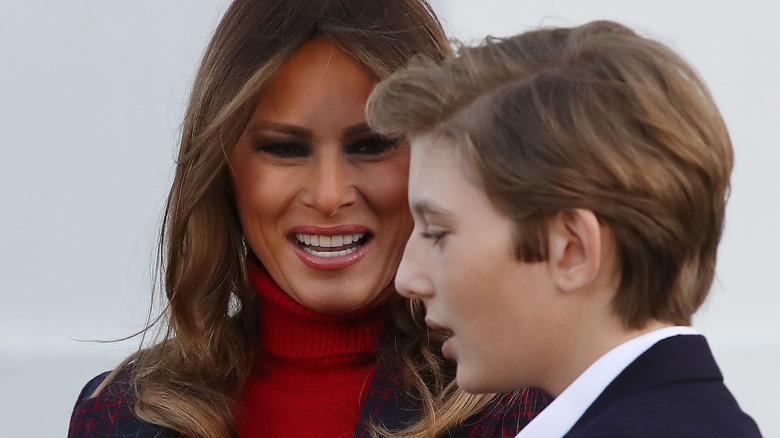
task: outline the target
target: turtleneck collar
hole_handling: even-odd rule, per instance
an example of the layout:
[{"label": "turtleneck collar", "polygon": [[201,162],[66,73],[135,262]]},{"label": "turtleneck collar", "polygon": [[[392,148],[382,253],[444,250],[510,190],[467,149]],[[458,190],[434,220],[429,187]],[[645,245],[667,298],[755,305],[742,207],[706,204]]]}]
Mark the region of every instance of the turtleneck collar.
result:
[{"label": "turtleneck collar", "polygon": [[270,277],[262,266],[256,261],[250,260],[248,264],[249,278],[260,298],[260,310],[259,314],[262,346],[267,353],[281,358],[294,359],[334,358],[339,356],[366,353],[373,353],[378,349],[381,332],[390,320],[389,299],[379,305],[373,305],[350,313],[333,315],[319,313],[306,308],[286,294]]}]

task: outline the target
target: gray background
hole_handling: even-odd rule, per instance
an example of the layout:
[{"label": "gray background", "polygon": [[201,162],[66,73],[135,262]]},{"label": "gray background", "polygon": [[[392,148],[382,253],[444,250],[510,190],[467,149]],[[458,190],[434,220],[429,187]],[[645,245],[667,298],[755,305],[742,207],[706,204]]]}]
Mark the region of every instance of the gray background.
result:
[{"label": "gray background", "polygon": [[[136,347],[138,340],[110,343],[91,343],[78,340],[120,338],[143,327],[149,305],[154,244],[173,167],[174,150],[190,84],[200,56],[227,0],[130,0],[3,1],[0,7],[0,265],[0,437],[64,437],[73,401],[87,379],[113,366]],[[773,372],[780,363],[780,326],[775,315],[780,302],[777,292],[780,207],[777,139],[780,122],[780,33],[776,22],[780,8],[774,1],[707,1],[703,0],[607,1],[440,0],[432,2],[451,35],[470,42],[487,34],[507,35],[541,25],[573,25],[600,18],[616,19],[674,46],[696,66],[711,88],[730,129],[736,153],[736,165],[716,285],[693,324],[709,338],[730,387],[767,436],[780,436],[777,400],[780,384]]]}]

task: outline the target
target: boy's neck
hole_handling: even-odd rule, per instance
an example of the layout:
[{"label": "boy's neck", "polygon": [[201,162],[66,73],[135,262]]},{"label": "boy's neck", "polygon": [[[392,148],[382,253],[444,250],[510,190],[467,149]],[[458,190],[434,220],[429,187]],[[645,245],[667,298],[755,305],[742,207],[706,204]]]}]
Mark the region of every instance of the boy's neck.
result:
[{"label": "boy's neck", "polygon": [[619,318],[602,316],[583,320],[574,328],[579,335],[571,338],[566,355],[567,359],[561,362],[561,366],[555,376],[550,376],[550,384],[543,388],[556,397],[589,367],[601,357],[614,348],[632,339],[655,330],[673,325],[673,324],[656,320],[649,321],[640,329],[627,329]]}]

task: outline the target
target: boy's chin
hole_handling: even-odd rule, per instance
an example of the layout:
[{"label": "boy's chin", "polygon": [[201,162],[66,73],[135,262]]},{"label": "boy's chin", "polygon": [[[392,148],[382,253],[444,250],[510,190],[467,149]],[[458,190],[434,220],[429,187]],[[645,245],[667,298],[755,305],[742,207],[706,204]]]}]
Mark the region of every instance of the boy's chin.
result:
[{"label": "boy's chin", "polygon": [[459,388],[466,392],[473,394],[483,394],[490,393],[507,392],[512,390],[512,388],[507,389],[493,378],[486,373],[472,373],[458,365],[456,376],[456,380]]}]

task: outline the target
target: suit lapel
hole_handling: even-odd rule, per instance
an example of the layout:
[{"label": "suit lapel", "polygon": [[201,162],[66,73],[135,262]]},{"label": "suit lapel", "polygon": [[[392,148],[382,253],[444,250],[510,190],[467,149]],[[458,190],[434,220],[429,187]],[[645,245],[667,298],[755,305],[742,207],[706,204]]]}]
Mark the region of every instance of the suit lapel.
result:
[{"label": "suit lapel", "polygon": [[699,335],[678,335],[660,341],[641,355],[613,380],[602,393],[585,412],[572,429],[576,429],[580,425],[587,422],[594,416],[608,408],[613,403],[649,389],[669,384],[705,380],[715,380],[722,381],[723,377],[713,357],[705,338]]}]

